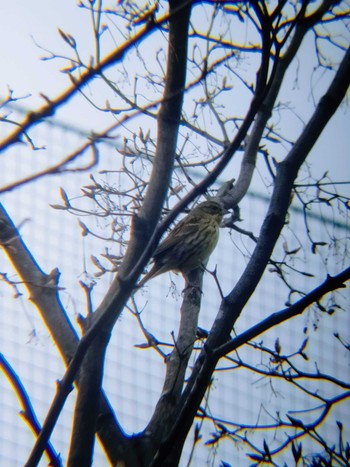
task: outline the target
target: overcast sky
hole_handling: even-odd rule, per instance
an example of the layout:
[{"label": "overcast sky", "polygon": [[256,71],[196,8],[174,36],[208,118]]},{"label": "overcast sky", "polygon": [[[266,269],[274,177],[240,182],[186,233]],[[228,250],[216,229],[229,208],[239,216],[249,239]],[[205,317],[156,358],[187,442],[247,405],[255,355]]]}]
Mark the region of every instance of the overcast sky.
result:
[{"label": "overcast sky", "polygon": [[[58,26],[64,31],[72,34],[77,40],[80,50],[88,56],[91,50],[91,25],[88,13],[77,7],[74,0],[37,0],[29,2],[25,0],[14,0],[10,2],[0,1],[0,46],[1,66],[0,95],[4,95],[8,84],[14,91],[16,96],[33,95],[30,99],[23,101],[24,106],[35,108],[43,103],[38,93],[43,93],[52,98],[69,85],[69,78],[58,71],[62,63],[56,60],[50,61],[41,61],[40,57],[49,55],[40,49],[39,45],[58,54],[69,54],[68,50],[57,30]],[[350,141],[350,122],[349,113],[343,105],[334,117],[321,137],[313,151],[310,161],[319,168],[319,173],[329,168],[334,178],[343,180],[345,176],[344,169],[344,162],[348,166],[347,157],[349,153]],[[74,124],[87,130],[97,130],[107,124],[108,116],[100,113],[98,120],[87,102],[80,101],[79,105],[64,107],[59,111],[57,117],[69,123]],[[330,165],[327,160],[331,154],[334,159]],[[333,157],[339,154],[343,157]]]},{"label": "overcast sky", "polygon": [[[43,101],[39,94],[43,93],[50,98],[55,97],[70,84],[68,77],[58,71],[63,62],[55,61],[41,61],[40,57],[48,55],[39,45],[58,54],[69,54],[69,50],[57,31],[58,27],[74,36],[77,40],[80,50],[88,56],[91,49],[91,26],[88,14],[77,7],[75,0],[14,0],[10,1],[0,0],[0,97],[6,94],[8,85],[12,88],[16,97],[30,95],[32,96],[22,102],[24,106],[33,109],[39,108]],[[328,168],[332,178],[338,180],[349,179],[350,120],[348,111],[343,105],[332,120],[314,148],[310,159],[318,177]],[[59,120],[72,124],[88,131],[93,130],[97,131],[110,123],[110,116],[99,112],[96,119],[96,112],[82,99],[77,99],[77,105],[63,106],[56,116]],[[37,242],[30,242],[36,257],[44,250],[47,263],[52,267],[57,265],[63,270],[57,259],[49,256],[57,245],[57,233],[59,229],[56,224],[50,224],[45,229],[37,230],[32,236]],[[71,261],[65,269],[70,273],[74,273],[75,285],[83,264],[74,259],[75,250],[82,249],[82,240],[79,235],[77,242],[71,245],[72,251],[67,250],[69,243],[62,245],[61,257],[62,261],[66,259]],[[58,202],[58,187],[53,189],[51,185],[51,194],[56,200],[39,199],[39,203]],[[176,320],[176,315],[169,312],[167,318],[167,329],[175,329],[175,325],[168,320]],[[135,332],[131,326],[127,326],[127,317],[123,317],[118,327],[125,325],[127,332]],[[54,213],[58,223],[67,222],[64,213]],[[31,228],[29,223],[24,227],[25,238],[28,242],[32,238],[25,230]],[[22,201],[24,214],[20,214],[24,220],[26,214],[25,210],[26,202],[30,205],[31,199]],[[164,297],[163,306],[168,305],[174,297]],[[68,294],[65,290],[62,294],[64,301],[70,303]],[[256,308],[261,307],[262,295],[257,297]],[[51,240],[50,248],[43,250],[44,242]],[[137,408],[130,397],[131,414]],[[252,314],[246,318],[254,322],[259,318]],[[204,313],[213,312],[215,306],[208,306]],[[132,336],[131,343],[139,342],[139,337]],[[25,334],[20,340],[26,344],[27,339]],[[115,376],[114,366],[112,371],[106,375]],[[308,57],[300,65],[307,66]],[[310,98],[304,107],[310,108]],[[67,276],[63,275],[62,280],[67,282]],[[239,270],[234,269],[234,274],[239,275]],[[18,339],[17,329],[13,339]],[[258,233],[258,227],[254,227],[254,232]],[[274,293],[278,294],[280,290],[276,288]],[[16,214],[12,203],[11,210]],[[292,101],[296,95],[290,95]],[[63,371],[59,369],[59,378]],[[255,219],[248,219],[252,224]],[[28,374],[32,371],[29,365]],[[174,308],[179,305],[175,301]],[[52,254],[57,255],[56,249]]]}]

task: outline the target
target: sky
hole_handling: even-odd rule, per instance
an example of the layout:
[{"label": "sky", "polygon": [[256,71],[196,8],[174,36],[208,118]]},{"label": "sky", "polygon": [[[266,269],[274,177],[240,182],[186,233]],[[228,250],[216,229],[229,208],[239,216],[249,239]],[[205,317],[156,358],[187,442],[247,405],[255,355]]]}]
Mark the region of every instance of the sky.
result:
[{"label": "sky", "polygon": [[[16,96],[32,96],[24,101],[23,105],[34,109],[43,104],[40,92],[52,98],[61,93],[70,83],[66,75],[58,71],[64,63],[58,61],[44,61],[40,59],[51,55],[43,49],[52,51],[58,54],[69,54],[69,50],[59,34],[58,29],[75,34],[78,29],[79,44],[84,49],[91,40],[90,23],[86,13],[82,12],[76,5],[74,1],[64,0],[59,2],[38,0],[31,2],[16,0],[12,2],[1,2],[0,6],[1,20],[1,40],[0,51],[2,59],[1,73],[2,77],[0,91],[2,96],[7,93],[7,86],[14,90]],[[80,106],[75,111],[63,109],[59,116],[63,121],[72,123],[89,131],[93,129],[96,123],[90,120],[89,106],[84,107],[83,113]],[[85,23],[81,18],[86,18]]]},{"label": "sky", "polygon": [[[0,97],[6,94],[8,84],[17,96],[32,96],[22,102],[24,106],[35,109],[43,103],[40,92],[52,98],[57,95],[69,85],[68,77],[58,71],[61,65],[59,61],[41,61],[40,57],[49,55],[41,47],[53,51],[58,54],[70,53],[56,29],[59,28],[74,35],[83,51],[88,55],[91,47],[91,25],[87,14],[78,9],[73,0],[37,0],[29,2],[25,0],[14,0],[10,2],[0,0]],[[348,161],[350,142],[350,124],[349,111],[344,105],[337,112],[313,150],[310,160],[316,175],[321,176],[328,168],[332,178],[342,181],[349,178],[349,165]],[[35,238],[36,244],[31,243],[34,253],[39,257],[45,245],[45,257],[41,259],[46,271],[52,265],[67,273],[61,280],[68,282],[74,279],[76,283],[82,268],[81,258],[85,247],[81,239],[68,247],[69,241],[65,238],[59,246],[59,255],[55,257],[52,252],[57,245],[57,234],[61,225],[66,227],[65,233],[69,231],[68,224],[72,223],[61,212],[56,218],[55,224],[48,222],[44,229],[36,231],[30,222],[24,226],[23,231],[26,239]],[[61,121],[87,131],[103,129],[109,123],[109,117],[99,112],[96,120],[96,113],[84,99],[77,99],[75,105],[63,106],[55,117]],[[119,369],[126,382],[126,386],[121,389],[125,401],[125,412],[123,421],[131,431],[134,427],[129,420],[137,415],[131,394],[134,389],[129,382],[135,376],[128,366],[126,365]],[[136,360],[135,364],[137,373],[140,378],[151,379],[150,385],[158,388],[162,381],[158,373],[149,378],[148,372],[153,370],[148,360]],[[166,318],[167,326],[174,329],[176,319],[169,310],[178,307],[179,297],[170,294],[162,297],[161,307],[170,312]],[[11,208],[15,216],[22,219],[31,205],[31,198],[21,199],[14,196]],[[39,213],[44,211],[43,205],[49,202],[58,202],[58,189],[61,181],[53,178],[44,182],[53,188],[49,198],[39,200],[38,209]],[[130,324],[128,316],[123,316],[120,325],[132,343],[141,342],[141,336]],[[62,294],[73,318],[83,301],[78,299],[72,306],[72,291],[66,282],[67,288]],[[253,310],[258,309],[262,313],[270,313],[270,307],[261,305],[266,297],[262,288],[250,305]],[[42,339],[33,351],[40,365],[45,369],[46,340]],[[253,231],[258,233],[258,218],[253,209],[251,213],[245,213],[246,225]],[[154,282],[155,295],[145,292],[145,297],[151,309],[158,306],[154,296],[161,290],[161,283]],[[204,327],[210,323],[210,312],[216,302],[210,296],[202,317]],[[32,377],[30,363],[32,356],[29,351],[25,356],[23,366],[26,382]],[[108,387],[115,384],[116,374],[110,360],[111,371],[106,371],[106,383]],[[298,99],[305,99],[305,116],[312,106],[312,95],[300,93]],[[227,258],[226,268],[233,271],[235,277],[239,278],[239,268],[236,263],[231,264]],[[147,316],[148,325],[157,329],[159,317]],[[312,64],[306,58],[299,65],[306,74]],[[300,128],[300,123],[290,114],[290,127]],[[277,304],[281,299],[280,291],[277,287],[272,293]],[[256,322],[258,316],[251,314],[245,318],[250,325]],[[56,361],[51,373],[61,374],[62,368]],[[121,394],[111,395],[114,403],[120,403]],[[41,397],[45,397],[45,385],[38,384]],[[116,346],[111,346],[110,354],[114,352],[118,355],[122,351]],[[84,180],[78,177],[75,182],[76,187],[80,187]],[[257,176],[253,189],[259,189],[261,185]],[[20,338],[26,343],[26,335],[27,325]],[[31,193],[43,194],[33,186]],[[59,429],[65,432],[70,429],[65,425]],[[294,99],[296,95],[290,86],[291,97]],[[319,94],[320,90],[315,82],[315,92]],[[242,384],[240,390],[243,395],[246,389]],[[265,207],[259,205],[259,216]],[[54,354],[56,350],[49,346],[49,352]],[[238,323],[238,329],[247,322]],[[239,244],[244,252],[245,243]],[[226,258],[222,257],[218,261],[226,262]],[[68,255],[69,263],[63,263]],[[2,172],[0,180],[7,175]],[[155,388],[154,398],[159,394]],[[223,277],[224,287],[228,285]],[[56,441],[60,439],[59,432],[56,437]],[[35,400],[40,401],[40,396],[36,396]],[[45,414],[45,406],[40,411]],[[306,83],[299,83],[300,88]],[[226,391],[230,393],[230,386]]]},{"label": "sky", "polygon": [[[52,98],[65,89],[69,83],[67,76],[59,71],[63,63],[58,60],[43,61],[39,59],[50,54],[39,48],[41,47],[57,54],[69,54],[70,50],[59,35],[58,28],[74,36],[83,55],[89,56],[92,49],[91,36],[91,22],[88,14],[77,7],[74,0],[63,0],[59,2],[52,0],[37,0],[30,2],[23,0],[15,0],[11,2],[0,1],[0,42],[1,72],[0,95],[6,95],[8,85],[14,90],[16,96],[32,95],[29,99],[22,101],[24,106],[35,109],[43,103],[40,92]],[[350,143],[350,137],[348,129],[350,124],[350,113],[344,104],[337,112],[318,141],[312,153],[310,160],[320,174],[328,168],[335,179],[342,180],[344,176],[344,162],[347,170],[349,168],[345,158],[340,157],[334,158],[333,165],[328,164],[328,159],[331,154],[338,153],[347,156]],[[100,112],[98,118],[89,105],[81,98],[79,105],[71,106],[63,106],[55,117],[88,131],[101,129],[108,124],[109,118]],[[310,65],[307,59],[299,65],[302,70]],[[305,105],[308,106],[312,100],[312,96],[307,93]],[[317,91],[317,81],[313,84]],[[305,95],[301,95],[300,99],[305,99]],[[293,99],[298,98],[294,94]]]}]

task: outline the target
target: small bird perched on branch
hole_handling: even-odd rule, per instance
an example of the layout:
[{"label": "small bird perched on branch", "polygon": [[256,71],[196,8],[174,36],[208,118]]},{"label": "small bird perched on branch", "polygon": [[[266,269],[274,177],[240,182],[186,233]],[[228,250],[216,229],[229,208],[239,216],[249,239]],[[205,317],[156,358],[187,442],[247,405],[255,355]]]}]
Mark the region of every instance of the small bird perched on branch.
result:
[{"label": "small bird perched on branch", "polygon": [[212,199],[213,200],[205,201],[192,209],[187,216],[178,223],[169,234],[164,241],[162,241],[153,254],[153,265],[151,269],[138,284],[138,288],[143,286],[148,280],[161,274],[170,271],[180,272],[185,275],[201,266],[205,266],[218,241],[219,235],[219,229],[222,219],[224,211],[219,202]]}]

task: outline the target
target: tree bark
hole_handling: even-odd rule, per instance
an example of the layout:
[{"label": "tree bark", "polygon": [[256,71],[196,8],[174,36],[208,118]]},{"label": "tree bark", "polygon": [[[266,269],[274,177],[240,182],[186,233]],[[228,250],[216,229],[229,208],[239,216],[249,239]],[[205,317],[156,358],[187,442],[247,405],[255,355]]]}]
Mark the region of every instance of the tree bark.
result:
[{"label": "tree bark", "polygon": [[[45,274],[31,254],[4,207],[0,203],[0,243],[28,291],[30,299],[36,307],[43,321],[49,330],[60,354],[66,365],[70,362],[77,348],[79,340],[78,336],[71,324],[59,297],[59,273],[56,268],[49,274]],[[120,427],[113,411],[106,397],[102,391],[100,405],[100,421],[98,429],[98,434],[108,456],[112,463],[121,457],[125,458],[125,441],[123,446],[124,435]],[[115,441],[119,439],[119,445]],[[77,384],[79,388],[79,378]]]},{"label": "tree bark", "polygon": [[256,287],[265,269],[284,224],[285,218],[289,207],[291,191],[299,170],[313,146],[345,96],[350,83],[350,49],[348,49],[331,84],[326,93],[321,99],[313,115],[285,160],[279,166],[276,177],[274,189],[268,212],[263,223],[257,244],[250,260],[243,274],[234,289],[223,299],[217,316],[208,337],[206,345],[198,358],[188,383],[180,401],[177,419],[171,434],[161,447],[152,466],[175,466],[179,461],[183,446],[199,406],[207,388],[218,359],[215,350],[229,340],[229,336],[234,324]]}]

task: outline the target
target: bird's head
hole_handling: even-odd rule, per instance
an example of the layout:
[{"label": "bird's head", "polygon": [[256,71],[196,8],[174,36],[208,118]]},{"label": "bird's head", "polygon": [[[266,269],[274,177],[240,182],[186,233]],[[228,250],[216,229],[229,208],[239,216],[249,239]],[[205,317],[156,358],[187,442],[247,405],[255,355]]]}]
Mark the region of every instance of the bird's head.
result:
[{"label": "bird's head", "polygon": [[213,217],[219,224],[221,221],[224,213],[224,209],[223,208],[219,202],[215,200],[209,200],[201,203],[195,208],[196,212],[200,215],[209,215]]}]

